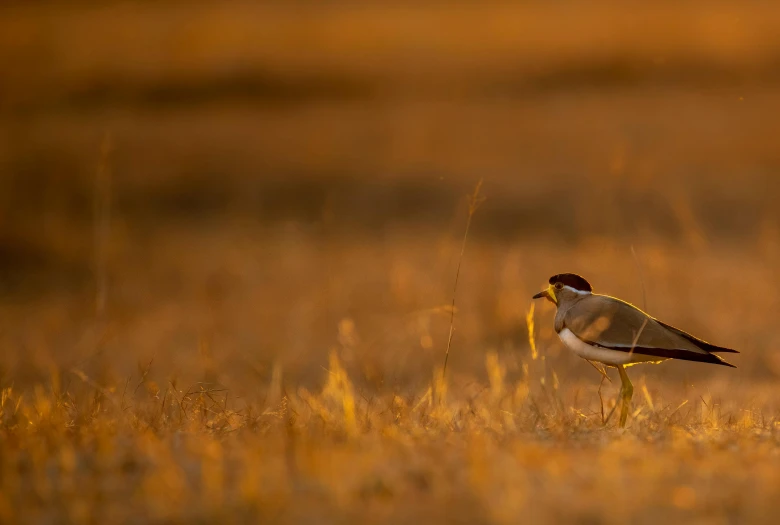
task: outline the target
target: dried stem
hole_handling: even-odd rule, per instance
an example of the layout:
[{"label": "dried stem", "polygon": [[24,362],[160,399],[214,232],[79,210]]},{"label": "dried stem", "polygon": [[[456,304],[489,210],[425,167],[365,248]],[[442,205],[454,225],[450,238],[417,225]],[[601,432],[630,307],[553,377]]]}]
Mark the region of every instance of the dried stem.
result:
[{"label": "dried stem", "polygon": [[641,265],[633,245],[631,245],[631,251],[636,267],[639,278],[642,291],[642,309],[647,312],[646,292],[645,283],[642,270]]},{"label": "dried stem", "polygon": [[470,196],[469,205],[468,216],[457,267],[453,290],[451,305],[451,314],[450,325],[447,344],[442,372],[442,381],[445,378],[449,354],[451,346],[454,330],[454,321],[456,293],[467,239],[473,216],[479,206],[484,202],[485,198],[479,195],[483,182],[481,178],[476,185],[474,191]]},{"label": "dried stem", "polygon": [[109,160],[112,146],[110,133],[105,134],[101,147],[101,155],[96,174],[94,204],[94,243],[96,296],[95,301],[96,314],[98,318],[102,318],[104,313],[107,299],[108,279],[107,265],[111,215],[111,174]]}]

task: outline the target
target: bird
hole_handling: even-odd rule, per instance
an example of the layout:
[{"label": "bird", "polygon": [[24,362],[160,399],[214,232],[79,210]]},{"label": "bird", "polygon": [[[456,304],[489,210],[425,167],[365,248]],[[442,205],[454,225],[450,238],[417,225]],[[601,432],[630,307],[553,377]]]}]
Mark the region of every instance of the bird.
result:
[{"label": "bird", "polygon": [[554,329],[565,346],[577,355],[591,362],[595,361],[617,369],[621,379],[621,387],[619,397],[622,401],[619,426],[624,428],[634,388],[624,368],[640,363],[656,363],[671,359],[701,362],[737,368],[715,354],[720,353],[740,353],[736,350],[714,345],[655,318],[630,303],[608,295],[595,294],[590,283],[582,276],[572,273],[562,273],[550,277],[547,288],[533,296],[533,299],[545,298],[555,304],[557,310],[554,321]]}]

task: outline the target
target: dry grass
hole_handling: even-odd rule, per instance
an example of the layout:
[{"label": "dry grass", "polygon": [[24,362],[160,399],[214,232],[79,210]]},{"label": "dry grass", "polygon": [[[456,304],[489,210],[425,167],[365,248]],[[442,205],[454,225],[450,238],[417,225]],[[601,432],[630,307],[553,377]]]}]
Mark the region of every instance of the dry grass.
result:
[{"label": "dry grass", "polygon": [[[387,522],[424,519],[436,522],[590,521],[595,522],[760,521],[777,512],[780,483],[780,368],[772,322],[778,299],[765,291],[776,287],[777,252],[724,250],[721,254],[660,244],[639,246],[651,311],[711,339],[741,349],[736,371],[683,362],[629,369],[637,388],[627,430],[602,425],[598,372],[563,349],[551,332],[551,306],[545,305],[529,316],[530,295],[550,272],[562,268],[586,273],[599,288],[638,301],[642,294],[629,248],[603,241],[562,250],[545,244],[501,245],[470,239],[458,300],[455,337],[446,383],[439,368],[450,324],[447,303],[460,239],[396,235],[380,246],[332,238],[324,242],[292,232],[260,243],[233,244],[224,230],[208,243],[202,232],[186,244],[183,231],[167,238],[170,251],[202,254],[184,266],[156,244],[154,264],[113,260],[106,316],[95,322],[92,296],[75,295],[4,306],[3,400],[0,421],[0,510],[4,522],[160,521]],[[608,410],[617,392],[617,383],[601,388]],[[172,277],[168,265],[180,272],[178,284],[162,284]],[[530,349],[529,325],[537,350]]]},{"label": "dry grass", "polygon": [[[0,412],[0,523],[460,522],[709,523],[772,522],[780,509],[780,297],[780,192],[778,136],[780,36],[776,3],[594,4],[581,2],[396,6],[383,2],[331,5],[204,2],[19,4],[0,8]],[[582,273],[600,290],[642,305],[659,318],[742,353],[733,357],[737,370],[685,362],[629,368],[636,390],[627,429],[602,424],[619,388],[563,348],[552,330],[552,305],[529,300],[550,275],[564,270]],[[451,333],[453,280],[460,262],[469,191],[483,177],[486,200],[473,219],[457,288],[457,313]],[[446,376],[441,367],[451,342]]]},{"label": "dry grass", "polygon": [[519,518],[537,521],[652,522],[663,519],[715,522],[762,520],[777,512],[780,421],[776,407],[767,413],[778,392],[751,388],[687,399],[665,393],[635,401],[629,431],[603,427],[593,405],[571,397],[571,387],[561,388],[556,381],[540,385],[536,372],[508,382],[505,364],[493,352],[487,355],[488,384],[456,388],[437,379],[423,392],[381,393],[362,391],[351,382],[334,351],[331,356],[324,387],[312,392],[284,384],[281,369],[275,369],[264,402],[232,397],[229,390],[209,384],[160,384],[138,377],[104,388],[79,373],[79,380],[95,388],[62,388],[62,377],[24,397],[9,387],[3,391],[0,425],[3,440],[0,511],[5,522],[64,520],[76,522],[159,521],[389,522],[424,517],[429,521],[515,523]]}]

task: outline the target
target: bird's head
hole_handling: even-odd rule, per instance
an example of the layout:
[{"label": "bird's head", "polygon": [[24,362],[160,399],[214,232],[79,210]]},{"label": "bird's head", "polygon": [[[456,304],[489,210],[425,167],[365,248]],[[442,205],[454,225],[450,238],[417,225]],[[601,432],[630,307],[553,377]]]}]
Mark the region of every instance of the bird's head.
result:
[{"label": "bird's head", "polygon": [[546,298],[558,306],[565,302],[573,300],[583,295],[592,293],[592,288],[586,279],[576,274],[570,273],[563,273],[550,277],[547,289],[534,295],[532,299]]}]

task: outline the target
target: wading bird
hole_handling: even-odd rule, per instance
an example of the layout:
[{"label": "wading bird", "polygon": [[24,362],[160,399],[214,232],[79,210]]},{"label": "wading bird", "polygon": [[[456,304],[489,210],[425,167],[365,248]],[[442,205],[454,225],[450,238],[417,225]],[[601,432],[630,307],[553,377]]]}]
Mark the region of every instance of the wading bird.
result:
[{"label": "wading bird", "polygon": [[735,367],[714,354],[718,352],[739,353],[735,350],[714,345],[658,320],[631,304],[610,296],[592,293],[592,287],[583,277],[569,272],[552,276],[547,289],[533,296],[533,299],[546,298],[556,305],[557,311],[554,322],[554,328],[564,345],[579,356],[587,360],[599,362],[618,370],[622,383],[620,393],[622,402],[619,425],[624,428],[633,392],[633,388],[624,367],[639,363],[655,363],[670,359],[688,360]]}]

